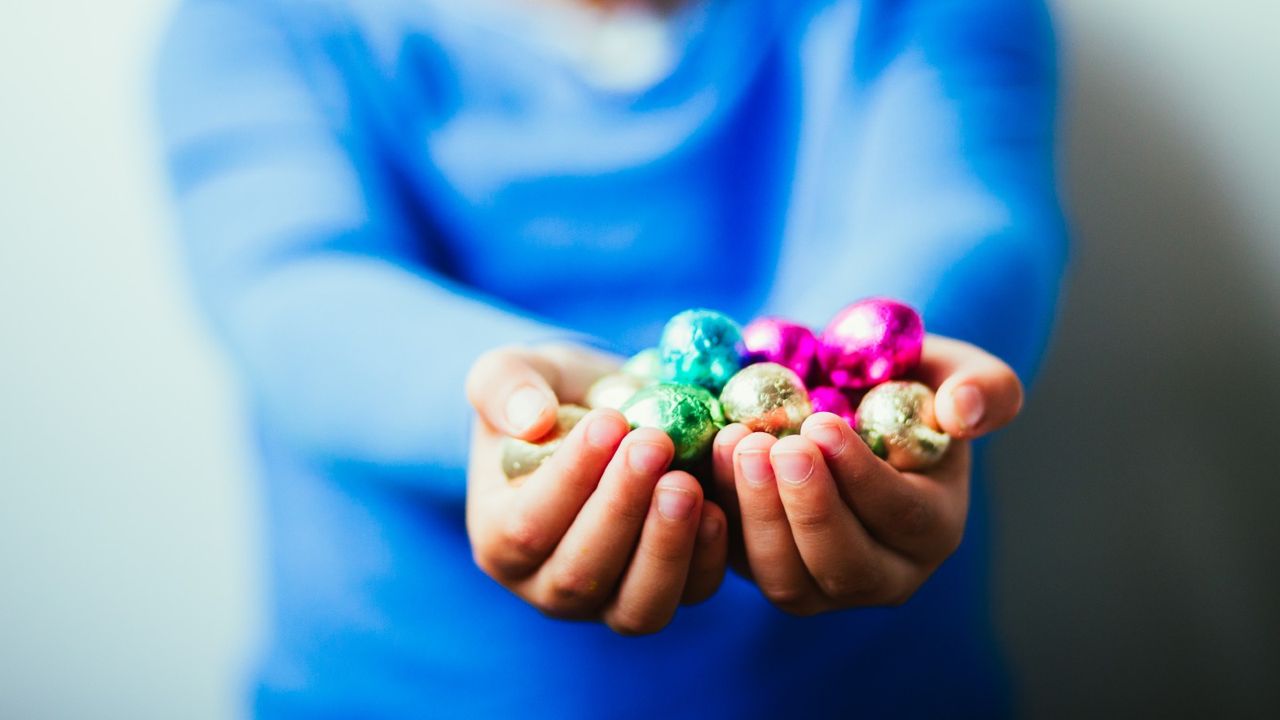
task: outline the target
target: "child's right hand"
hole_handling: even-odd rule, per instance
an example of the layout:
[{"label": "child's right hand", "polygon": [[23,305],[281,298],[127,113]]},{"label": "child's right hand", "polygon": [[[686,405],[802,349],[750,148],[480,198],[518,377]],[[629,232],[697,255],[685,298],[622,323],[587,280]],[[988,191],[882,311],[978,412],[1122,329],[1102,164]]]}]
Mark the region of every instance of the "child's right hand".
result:
[{"label": "child's right hand", "polygon": [[500,444],[504,434],[534,441],[553,427],[557,402],[581,402],[591,381],[616,368],[619,360],[580,347],[556,346],[532,350],[506,349],[487,353],[473,365],[467,381],[467,395],[477,411],[468,471],[467,526],[475,561],[484,572],[547,615],[559,618],[602,621],[621,634],[653,633],[667,625],[681,603],[698,603],[712,596],[724,577],[727,551],[726,517],[721,509],[704,498],[698,482],[686,472],[666,472],[674,451],[667,434],[649,427],[631,431],[621,414],[613,410],[593,410],[575,427],[552,457],[534,472],[514,483],[508,481],[499,466]]}]

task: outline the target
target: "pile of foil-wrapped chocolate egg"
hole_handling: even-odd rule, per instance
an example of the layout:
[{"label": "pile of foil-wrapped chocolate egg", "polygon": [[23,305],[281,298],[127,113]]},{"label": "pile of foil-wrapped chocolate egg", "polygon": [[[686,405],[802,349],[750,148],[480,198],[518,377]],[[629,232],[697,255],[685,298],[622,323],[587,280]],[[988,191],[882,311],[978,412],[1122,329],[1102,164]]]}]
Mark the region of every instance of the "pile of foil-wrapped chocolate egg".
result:
[{"label": "pile of foil-wrapped chocolate egg", "polygon": [[[724,314],[702,309],[684,311],[667,322],[658,346],[635,355],[617,371],[593,383],[585,399],[588,408],[618,408],[633,427],[657,427],[672,438],[677,465],[690,466],[705,458],[720,427],[737,422],[753,430],[780,436],[798,433],[804,420],[815,412],[831,412],[848,421],[872,450],[900,470],[923,470],[939,461],[949,446],[949,437],[938,430],[933,411],[933,392],[921,383],[904,380],[920,362],[925,329],[918,313],[907,305],[887,298],[868,298],[847,306],[818,334],[800,324],[777,318],[759,318],[743,328]],[[552,437],[531,444],[509,438],[504,450],[504,468],[512,478],[529,470],[550,453],[583,411],[566,405]]]}]

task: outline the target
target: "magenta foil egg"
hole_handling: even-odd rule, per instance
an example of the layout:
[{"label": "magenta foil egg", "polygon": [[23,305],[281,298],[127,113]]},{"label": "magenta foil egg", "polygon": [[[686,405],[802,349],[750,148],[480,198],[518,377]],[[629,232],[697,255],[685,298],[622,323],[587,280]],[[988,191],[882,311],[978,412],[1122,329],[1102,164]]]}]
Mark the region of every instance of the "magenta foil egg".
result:
[{"label": "magenta foil egg", "polygon": [[908,305],[886,298],[869,298],[849,305],[836,315],[821,335],[819,352],[821,365],[832,386],[847,390],[860,390],[906,375],[919,363],[924,335],[923,323],[918,313]]},{"label": "magenta foil egg", "polygon": [[826,412],[837,415],[854,427],[856,420],[856,409],[845,394],[837,388],[825,386],[812,389],[809,394],[813,413]]},{"label": "magenta foil egg", "polygon": [[818,340],[808,327],[779,318],[765,317],[754,320],[743,329],[743,338],[748,354],[747,363],[770,362],[789,368],[802,379],[810,378],[817,359],[818,349]]}]

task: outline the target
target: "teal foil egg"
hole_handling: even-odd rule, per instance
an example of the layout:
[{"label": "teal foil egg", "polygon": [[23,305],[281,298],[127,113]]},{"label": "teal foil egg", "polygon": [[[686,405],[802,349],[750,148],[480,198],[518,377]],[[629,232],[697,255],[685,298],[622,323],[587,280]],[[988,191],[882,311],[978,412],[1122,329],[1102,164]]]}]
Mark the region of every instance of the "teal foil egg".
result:
[{"label": "teal foil egg", "polygon": [[697,461],[706,455],[720,426],[716,420],[717,415],[723,417],[716,399],[708,392],[698,387],[663,382],[643,387],[620,410],[633,428],[652,427],[663,431],[674,441],[676,462],[686,464]]},{"label": "teal foil egg", "polygon": [[716,394],[742,366],[745,349],[741,329],[738,324],[724,314],[710,310],[697,309],[685,311],[673,317],[664,328],[659,345],[664,380],[681,384],[698,386]]}]

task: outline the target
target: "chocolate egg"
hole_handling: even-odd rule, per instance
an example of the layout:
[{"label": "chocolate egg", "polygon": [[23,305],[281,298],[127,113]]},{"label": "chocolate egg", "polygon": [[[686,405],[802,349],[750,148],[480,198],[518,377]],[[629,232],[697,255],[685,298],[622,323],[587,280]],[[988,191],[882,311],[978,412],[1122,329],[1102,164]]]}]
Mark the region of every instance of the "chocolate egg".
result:
[{"label": "chocolate egg", "polygon": [[733,376],[724,387],[720,397],[725,416],[729,421],[741,423],[753,431],[770,433],[778,437],[798,433],[803,422],[812,412],[809,396],[799,376],[792,370],[776,363],[764,362],[747,366]]},{"label": "chocolate egg", "polygon": [[617,372],[603,376],[590,386],[586,395],[586,405],[592,409],[608,408],[613,409],[619,409],[638,391],[653,381],[647,378],[622,372]]},{"label": "chocolate egg", "polygon": [[843,391],[829,386],[820,386],[809,391],[809,395],[813,413],[825,412],[832,413],[839,416],[853,426],[855,422],[856,414],[853,405]]},{"label": "chocolate egg", "polygon": [[950,437],[938,430],[934,413],[934,394],[927,386],[914,382],[893,381],[877,386],[869,391],[859,405],[855,428],[866,444],[878,455],[900,470],[921,470],[936,464],[949,448]]},{"label": "chocolate egg", "polygon": [[743,337],[748,363],[767,362],[776,363],[792,370],[803,380],[809,379],[814,369],[818,352],[818,340],[808,327],[779,318],[765,317],[752,321],[743,330]]},{"label": "chocolate egg", "polygon": [[577,405],[563,404],[557,409],[556,422],[551,431],[537,441],[531,442],[512,437],[505,437],[502,442],[501,451],[501,467],[508,479],[515,479],[534,471],[559,448],[563,440],[577,423],[588,413],[588,409]]},{"label": "chocolate egg", "polygon": [[885,298],[870,298],[850,305],[837,314],[820,337],[819,360],[832,386],[847,390],[864,389],[907,374],[920,362],[924,333],[923,322],[915,310],[905,304]]},{"label": "chocolate egg", "polygon": [[648,348],[634,355],[623,364],[620,371],[631,375],[652,380],[660,380],[662,375],[662,364],[660,352],[657,348]]},{"label": "chocolate egg", "polygon": [[720,412],[715,398],[702,388],[665,382],[660,382],[643,387],[620,409],[633,428],[652,427],[662,430],[671,438],[675,447],[675,459],[682,463],[690,463],[703,457],[709,449],[719,427],[715,419]]},{"label": "chocolate egg", "polygon": [[740,369],[744,351],[741,330],[735,321],[720,313],[709,310],[688,310],[673,317],[664,328],[659,346],[663,370],[663,379],[674,383],[698,386],[717,394],[730,377]]}]

